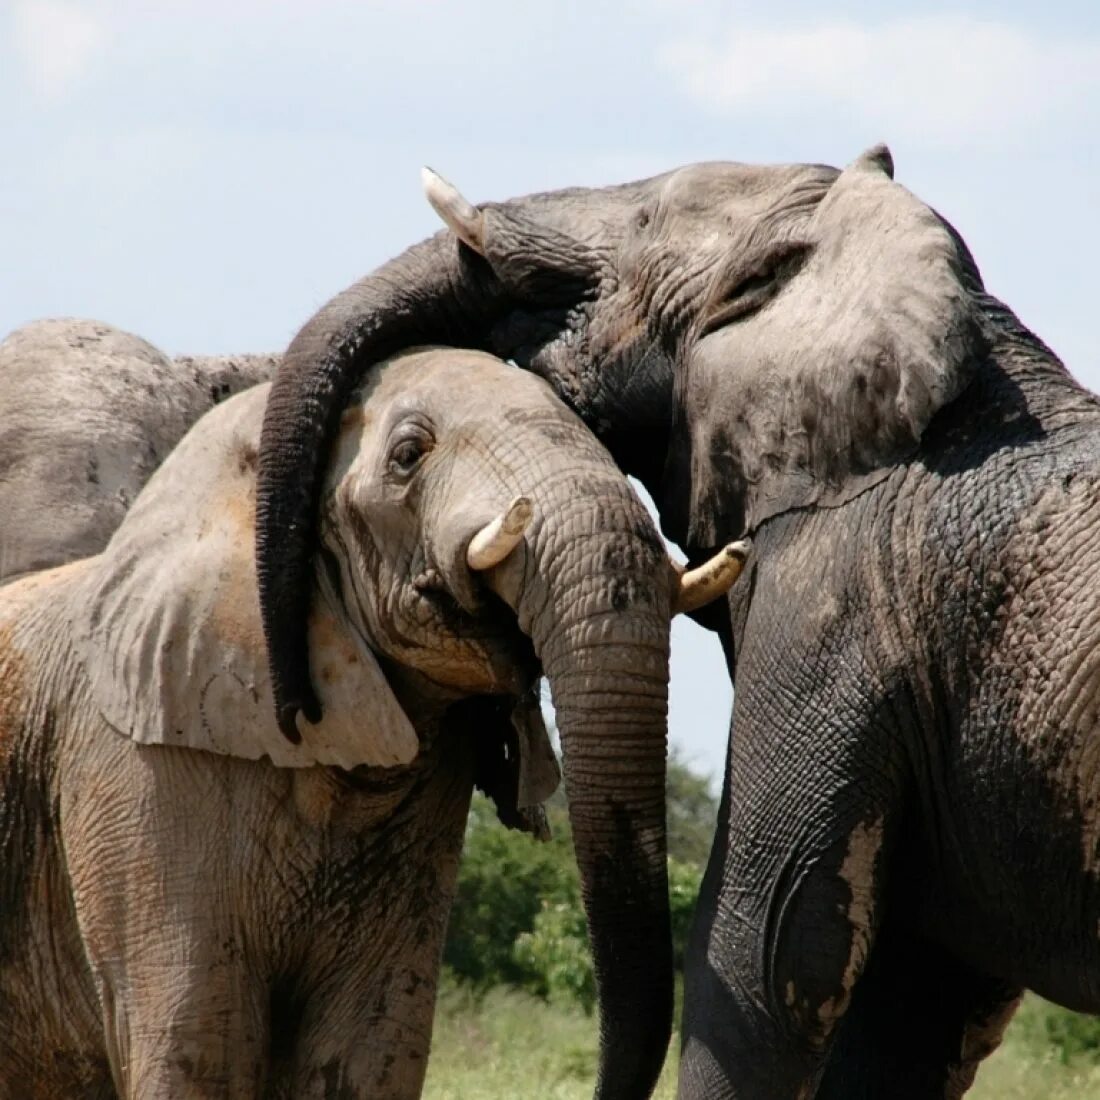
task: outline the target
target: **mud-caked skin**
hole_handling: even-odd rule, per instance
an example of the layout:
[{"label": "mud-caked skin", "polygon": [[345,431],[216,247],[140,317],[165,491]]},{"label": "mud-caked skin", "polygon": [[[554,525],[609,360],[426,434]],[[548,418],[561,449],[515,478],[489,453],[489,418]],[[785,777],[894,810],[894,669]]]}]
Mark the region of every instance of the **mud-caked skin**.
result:
[{"label": "mud-caked skin", "polygon": [[[261,457],[261,494],[275,517],[302,516],[302,546],[258,537],[266,613],[284,640],[303,637],[304,610],[283,598],[308,560],[308,503],[316,443],[330,432],[324,412],[376,349],[423,320],[439,338],[487,346],[546,378],[656,500],[663,528],[695,558],[745,533],[754,538],[753,572],[734,591],[729,613],[702,616],[721,636],[737,687],[721,816],[686,963],[680,1097],[705,1100],[929,1100],[962,1095],[1027,987],[1080,1011],[1100,1012],[1098,841],[1100,837],[1100,657],[1098,407],[1045,346],[984,290],[974,260],[953,228],[895,181],[889,151],[876,146],[848,166],[700,164],[609,189],[572,189],[475,207],[430,173],[427,195],[454,235],[424,241],[330,301],[293,340],[272,390]],[[304,697],[303,668],[287,642],[280,668],[290,696]],[[631,1067],[637,1047],[615,1046],[615,1067]],[[615,1072],[606,1072],[596,1095],[612,1096]]]},{"label": "mud-caked skin", "polygon": [[[820,1097],[957,1097],[969,1087],[980,1060],[996,1046],[1025,987],[1079,1011],[1100,1011],[1100,881],[1096,878],[1100,672],[1095,655],[1100,596],[1091,576],[1100,563],[1100,407],[1010,317],[989,304],[1003,326],[970,388],[932,422],[914,459],[847,504],[775,517],[758,528],[745,585],[732,600],[737,677],[729,786],[687,968],[697,983],[684,1017],[687,1095],[797,1096],[811,1087],[843,1017]],[[743,1049],[785,1050],[784,1060],[751,1064]],[[728,1065],[738,1065],[739,1089],[728,1090]]]},{"label": "mud-caked skin", "polygon": [[[253,566],[256,457],[267,386],[233,397],[201,419],[152,477],[101,555],[17,579],[0,590],[0,1097],[254,1098],[418,1097],[424,1079],[440,959],[471,792],[476,782],[491,794],[508,824],[536,832],[546,827],[540,804],[559,782],[533,689],[544,669],[558,708],[582,879],[590,898],[612,893],[639,957],[623,956],[644,1027],[664,1045],[671,1022],[671,974],[663,806],[669,617],[677,576],[643,507],[605,450],[543,382],[482,354],[443,349],[415,352],[378,366],[346,407],[326,475],[308,646],[324,717],[289,741],[276,723]],[[530,501],[530,525],[489,564],[471,566],[467,548],[521,494]],[[602,771],[615,759],[620,791],[590,790],[576,780],[592,758]],[[592,930],[597,954],[608,952],[606,931]],[[628,996],[612,981],[604,999]],[[617,862],[600,860],[613,843]]]},{"label": "mud-caked skin", "polygon": [[10,333],[0,344],[0,509],[4,522],[0,535],[0,583],[25,573],[99,553],[149,477],[193,423],[222,399],[271,377],[279,357],[272,355],[202,356],[169,357],[143,339],[98,321],[65,318],[34,321]]},{"label": "mud-caked skin", "polygon": [[[442,718],[419,722],[416,732],[431,744],[413,766],[393,770],[284,769],[189,749],[134,745],[90,717],[80,671],[59,653],[48,671],[24,663],[24,674],[77,689],[63,700],[24,688],[25,719],[5,732],[0,820],[4,826],[3,918],[0,922],[0,1096],[5,1098],[116,1097],[418,1097],[427,1063],[438,966],[474,776],[469,729],[448,730]],[[6,692],[19,685],[10,648],[0,664]],[[30,590],[50,583],[48,574],[19,583]]]}]

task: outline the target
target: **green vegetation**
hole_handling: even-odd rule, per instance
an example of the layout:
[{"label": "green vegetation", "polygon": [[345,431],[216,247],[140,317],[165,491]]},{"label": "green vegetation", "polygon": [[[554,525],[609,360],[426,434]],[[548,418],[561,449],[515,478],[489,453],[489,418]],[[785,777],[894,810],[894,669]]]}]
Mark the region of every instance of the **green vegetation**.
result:
[{"label": "green vegetation", "polygon": [[[470,990],[448,984],[441,997],[424,1100],[496,1100],[525,1096],[559,1100],[590,1100],[595,1070],[595,1024],[582,1010],[558,1003],[550,1004],[523,992],[498,987],[475,999]],[[1061,1029],[1068,1014],[1035,998],[1027,999],[1000,1048],[983,1066],[968,1100],[1100,1100],[1100,1060],[1085,1052],[1063,1056],[1063,1051],[1047,1038]],[[675,1097],[676,1037],[656,1097],[661,1100]],[[1097,1021],[1075,1016],[1097,1032]]]},{"label": "green vegetation", "polygon": [[[596,1028],[593,1016],[594,986],[567,814],[559,794],[549,809],[554,838],[544,845],[498,824],[491,802],[475,797],[445,956],[446,966],[425,1096],[432,1100],[482,1100],[522,1096],[569,1100],[590,1098],[596,1065]],[[1013,1022],[1000,1049],[983,1066],[970,1096],[977,1100],[1100,1100],[1100,1018],[1079,1016],[1029,996]],[[679,967],[714,826],[717,806],[706,781],[674,758],[669,771],[669,870],[674,942]],[[675,1096],[676,1038],[656,1097],[667,1100]]]},{"label": "green vegetation", "polygon": [[974,1088],[968,1096],[980,1100],[1100,1100],[1100,1019],[1073,1013],[1030,995],[1025,1000],[1009,1028],[1002,1045],[980,1070]]},{"label": "green vegetation", "polygon": [[[595,988],[586,936],[585,921],[566,807],[560,792],[548,807],[553,839],[541,845],[526,835],[502,828],[489,801],[477,794],[472,805],[455,905],[452,913],[444,959],[452,975],[472,994],[481,996],[495,986],[507,986],[559,1003],[565,1001],[591,1013],[595,1002]],[[669,767],[669,876],[674,947],[678,965],[682,956],[714,824],[716,805],[707,782],[674,758]]]},{"label": "green vegetation", "polygon": [[[591,1100],[596,1064],[596,1021],[577,1007],[547,1002],[526,993],[498,987],[477,998],[470,989],[451,985],[444,988],[440,1000],[424,1097],[428,1100],[501,1100],[534,1096],[542,1100]],[[661,1100],[672,1100],[675,1094],[675,1067],[667,1065],[657,1097]]]}]

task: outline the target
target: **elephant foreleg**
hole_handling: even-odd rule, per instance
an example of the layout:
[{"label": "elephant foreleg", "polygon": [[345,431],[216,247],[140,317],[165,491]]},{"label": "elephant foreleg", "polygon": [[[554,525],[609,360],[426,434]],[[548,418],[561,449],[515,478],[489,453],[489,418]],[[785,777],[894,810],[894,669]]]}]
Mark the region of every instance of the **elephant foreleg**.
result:
[{"label": "elephant foreleg", "polygon": [[876,1100],[887,1095],[894,1100],[955,1100],[968,1090],[982,1059],[995,1049],[1019,1001],[1020,991],[979,973],[935,945],[906,934],[892,934],[887,928],[880,936],[866,970],[855,989],[850,1009],[840,1024],[816,1100]]},{"label": "elephant foreleg", "polygon": [[256,983],[242,972],[225,973],[216,968],[195,968],[169,963],[166,967],[134,965],[101,986],[106,1046],[120,1100],[259,1100],[264,1085],[267,1038],[266,1007],[252,994]]},{"label": "elephant foreleg", "polygon": [[902,756],[906,730],[857,650],[799,649],[802,638],[783,638],[770,629],[746,632],[739,663],[728,777],[716,840],[701,893],[686,969],[680,1097],[713,1100],[801,1100],[815,1095],[831,1042],[873,947],[880,920],[891,850],[908,777]]},{"label": "elephant foreleg", "polygon": [[[320,941],[308,966],[312,994],[297,1031],[288,1095],[295,1100],[327,1100],[331,1097],[368,1100],[416,1100],[422,1093],[430,1046],[438,980],[448,918],[457,883],[458,867],[473,783],[473,751],[461,725],[436,746],[437,760],[425,779],[404,801],[401,810],[371,842],[371,847],[335,879],[361,884],[350,907],[351,919],[340,941]],[[371,878],[362,877],[361,868],[370,868]]]}]

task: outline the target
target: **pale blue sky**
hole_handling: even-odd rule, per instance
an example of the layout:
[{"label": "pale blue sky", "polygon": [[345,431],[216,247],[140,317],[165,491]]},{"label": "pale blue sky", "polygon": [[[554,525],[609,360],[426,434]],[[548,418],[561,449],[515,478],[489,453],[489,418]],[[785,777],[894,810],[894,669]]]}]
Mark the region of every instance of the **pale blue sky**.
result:
[{"label": "pale blue sky", "polygon": [[[173,352],[279,349],[328,296],[438,225],[419,192],[418,168],[430,163],[476,201],[568,184],[607,184],[702,159],[846,162],[878,139],[890,142],[902,181],[947,216],[969,241],[988,283],[1093,387],[1100,387],[1100,361],[1087,327],[1100,295],[1100,6],[1089,0],[1037,5],[1016,0],[902,3],[775,0],[765,5],[714,0],[461,0],[219,0],[0,0],[0,332],[35,317],[67,314],[101,318],[131,329]],[[713,772],[722,768],[729,700],[718,647],[689,623],[674,630],[672,734],[695,762]]]}]

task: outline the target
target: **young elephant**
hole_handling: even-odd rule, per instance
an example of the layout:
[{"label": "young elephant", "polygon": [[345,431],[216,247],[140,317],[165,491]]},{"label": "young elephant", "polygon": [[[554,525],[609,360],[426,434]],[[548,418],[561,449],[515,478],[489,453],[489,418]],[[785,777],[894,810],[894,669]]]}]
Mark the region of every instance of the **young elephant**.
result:
[{"label": "young elephant", "polygon": [[[432,349],[403,356],[380,367],[346,409],[325,485],[308,643],[324,716],[316,726],[299,719],[295,744],[276,725],[253,567],[255,460],[268,386],[242,393],[206,415],[152,477],[102,555],[23,578],[0,591],[0,1097],[415,1097],[422,1089],[442,943],[474,781],[494,794],[505,820],[535,830],[558,777],[532,689],[542,663],[556,700],[606,1016],[626,1021],[671,1013],[663,799],[669,613],[683,598],[692,605],[722,590],[733,577],[682,577],[669,564],[650,520],[607,454],[542,381],[481,354]],[[647,955],[647,967],[606,968],[611,935]]]}]

